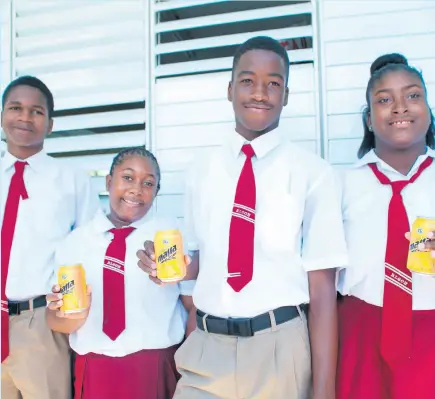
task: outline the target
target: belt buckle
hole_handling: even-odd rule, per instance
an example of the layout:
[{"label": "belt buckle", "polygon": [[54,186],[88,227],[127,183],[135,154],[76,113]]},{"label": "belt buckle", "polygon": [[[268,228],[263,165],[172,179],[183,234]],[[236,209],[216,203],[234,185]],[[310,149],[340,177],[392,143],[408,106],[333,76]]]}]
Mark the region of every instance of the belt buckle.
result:
[{"label": "belt buckle", "polygon": [[228,319],[227,325],[228,329],[228,335],[242,337],[250,337],[254,336],[254,333],[252,329],[251,319]]},{"label": "belt buckle", "polygon": [[8,303],[9,316],[10,315],[19,315],[21,314],[20,303]]}]

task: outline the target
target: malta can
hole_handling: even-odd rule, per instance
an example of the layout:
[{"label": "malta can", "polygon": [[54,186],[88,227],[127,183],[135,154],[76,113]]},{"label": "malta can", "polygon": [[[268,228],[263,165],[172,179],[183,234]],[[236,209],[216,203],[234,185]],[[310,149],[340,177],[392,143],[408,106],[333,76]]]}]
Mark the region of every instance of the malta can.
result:
[{"label": "malta can", "polygon": [[85,274],[85,270],[81,264],[69,266],[61,266],[58,271],[58,283],[60,287],[60,291],[63,296],[63,303],[61,310],[67,313],[78,313],[87,309],[87,291]]},{"label": "malta can", "polygon": [[431,275],[435,274],[435,261],[431,255],[430,251],[422,251],[418,250],[418,246],[420,243],[424,243],[428,240],[427,236],[430,231],[435,231],[435,218],[421,217],[417,217],[412,227],[409,251],[408,255],[407,268],[412,272]]},{"label": "malta can", "polygon": [[155,251],[157,271],[157,278],[164,282],[172,282],[182,280],[186,274],[186,266],[184,260],[183,242],[181,234],[179,230],[165,230],[156,232],[154,240]]}]

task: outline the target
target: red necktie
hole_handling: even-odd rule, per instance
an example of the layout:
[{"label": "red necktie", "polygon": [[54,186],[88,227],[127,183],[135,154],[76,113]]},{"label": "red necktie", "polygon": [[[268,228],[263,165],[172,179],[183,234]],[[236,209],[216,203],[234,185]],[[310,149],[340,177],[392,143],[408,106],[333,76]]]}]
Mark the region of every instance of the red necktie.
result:
[{"label": "red necktie", "polygon": [[256,189],[255,180],[251,158],[255,155],[252,145],[248,144],[242,147],[242,152],[247,156],[241,172],[237,185],[230,226],[229,241],[228,268],[228,284],[237,292],[241,291],[252,279],[253,273],[254,251],[255,214],[256,200]]},{"label": "red necktie", "polygon": [[4,217],[1,232],[1,363],[9,356],[9,318],[8,301],[6,295],[6,285],[11,251],[16,223],[20,198],[24,200],[28,198],[23,177],[25,167],[28,163],[17,161],[15,164],[15,172],[11,179],[7,198],[4,211]]},{"label": "red necktie", "polygon": [[126,324],[125,317],[125,304],[124,265],[126,253],[126,237],[135,229],[132,227],[117,229],[115,228],[108,231],[113,234],[113,238],[107,249],[104,260],[103,279],[103,331],[108,337],[114,341],[125,329]]},{"label": "red necktie", "polygon": [[410,180],[392,182],[382,173],[377,169],[376,164],[369,164],[380,183],[392,186],[392,196],[389,204],[387,241],[385,261],[385,273],[382,318],[381,349],[381,355],[389,363],[410,358],[412,343],[412,273],[406,268],[409,246],[409,242],[405,237],[405,233],[409,231],[409,223],[401,192],[407,185],[413,183],[432,162],[432,158],[428,157],[420,166],[418,170]]}]

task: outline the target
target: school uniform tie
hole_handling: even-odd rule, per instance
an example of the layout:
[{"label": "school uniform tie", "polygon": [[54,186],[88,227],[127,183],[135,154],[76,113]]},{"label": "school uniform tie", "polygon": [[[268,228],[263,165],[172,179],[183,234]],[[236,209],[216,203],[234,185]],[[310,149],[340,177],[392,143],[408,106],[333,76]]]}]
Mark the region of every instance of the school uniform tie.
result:
[{"label": "school uniform tie", "polygon": [[432,158],[428,157],[420,166],[418,170],[410,180],[392,182],[382,173],[378,170],[376,164],[368,164],[381,183],[392,187],[392,196],[389,204],[388,215],[388,222],[387,243],[385,259],[385,273],[382,318],[381,347],[381,355],[389,363],[410,358],[412,343],[412,273],[407,268],[408,251],[410,243],[405,237],[405,233],[410,231],[408,218],[401,193],[407,185],[413,183],[432,162]]},{"label": "school uniform tie", "polygon": [[107,249],[104,260],[103,277],[103,331],[108,337],[114,341],[124,331],[126,326],[125,313],[125,286],[124,277],[125,269],[124,265],[126,253],[126,237],[134,230],[133,226],[119,229],[114,228],[108,231],[113,234],[113,238]]},{"label": "school uniform tie", "polygon": [[16,223],[20,198],[24,200],[28,198],[23,176],[25,167],[27,162],[16,161],[15,164],[15,172],[11,179],[7,198],[4,211],[4,215],[1,232],[1,363],[9,356],[9,318],[8,301],[6,295],[6,285],[11,251]]},{"label": "school uniform tie", "polygon": [[255,154],[251,144],[246,144],[241,148],[246,157],[237,185],[230,226],[229,239],[228,270],[228,284],[232,287],[234,291],[239,292],[252,280],[253,273],[254,251],[255,211],[256,203],[256,189],[255,180],[252,163],[252,158]]}]

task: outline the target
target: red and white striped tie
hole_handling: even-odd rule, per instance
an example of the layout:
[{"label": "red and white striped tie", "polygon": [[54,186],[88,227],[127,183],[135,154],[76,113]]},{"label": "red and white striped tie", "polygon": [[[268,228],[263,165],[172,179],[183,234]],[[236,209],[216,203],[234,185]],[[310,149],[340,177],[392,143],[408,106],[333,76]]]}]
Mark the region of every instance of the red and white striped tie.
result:
[{"label": "red and white striped tie", "polygon": [[247,144],[242,147],[242,152],[247,156],[241,172],[237,185],[230,226],[228,264],[228,284],[237,292],[241,291],[252,279],[253,275],[254,249],[255,216],[256,198],[256,189],[255,178],[252,163],[252,158],[255,154],[251,144]]}]

